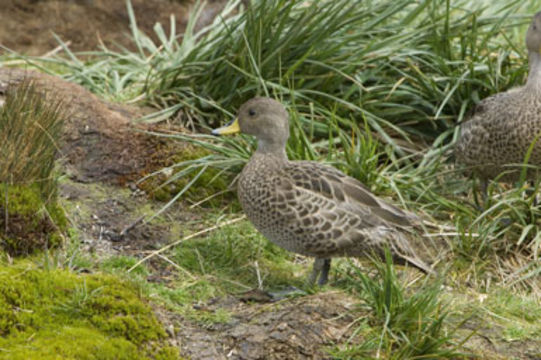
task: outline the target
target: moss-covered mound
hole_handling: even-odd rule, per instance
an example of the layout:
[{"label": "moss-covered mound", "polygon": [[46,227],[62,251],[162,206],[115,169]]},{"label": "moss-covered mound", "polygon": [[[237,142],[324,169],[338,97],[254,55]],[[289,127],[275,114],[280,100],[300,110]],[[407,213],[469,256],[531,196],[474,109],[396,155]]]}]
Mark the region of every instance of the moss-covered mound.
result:
[{"label": "moss-covered mound", "polygon": [[185,192],[183,198],[189,201],[197,202],[208,198],[210,199],[204,203],[210,207],[220,205],[222,201],[235,201],[236,198],[234,193],[229,192],[216,196],[227,189],[232,180],[229,175],[214,168],[209,168],[204,172],[198,175],[198,171],[187,171],[187,168],[211,153],[207,150],[187,144],[175,154],[157,160],[157,164],[164,168],[168,168],[171,171],[163,171],[150,176],[139,184],[139,188],[145,191],[154,199],[160,201],[168,201],[184,188],[189,182],[194,181]]},{"label": "moss-covered mound", "polygon": [[25,260],[10,266],[0,263],[0,359],[20,360],[75,359],[95,360],[179,359],[178,350],[162,344],[166,335],[160,324],[154,316],[150,307],[142,301],[137,288],[131,284],[110,275],[78,275],[66,270],[58,269],[48,270],[40,268],[30,261]]},{"label": "moss-covered mound", "polygon": [[38,183],[31,186],[16,185],[8,185],[0,183],[0,245],[11,255],[23,255],[32,253],[36,250],[54,247],[60,244],[62,239],[61,232],[66,229],[67,222],[63,210],[53,201],[44,201]]},{"label": "moss-covered mound", "polygon": [[60,101],[54,100],[38,90],[31,81],[23,80],[20,84],[13,82],[8,87],[4,103],[0,105],[0,246],[12,255],[22,255],[60,244],[61,234],[67,224],[61,208],[57,206],[57,175],[55,171],[55,160],[66,114]]}]

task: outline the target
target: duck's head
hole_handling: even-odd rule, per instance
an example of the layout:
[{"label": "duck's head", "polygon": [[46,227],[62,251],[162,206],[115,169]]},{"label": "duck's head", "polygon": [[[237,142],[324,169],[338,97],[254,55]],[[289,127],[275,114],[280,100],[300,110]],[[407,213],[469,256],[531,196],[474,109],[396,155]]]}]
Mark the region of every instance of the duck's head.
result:
[{"label": "duck's head", "polygon": [[232,134],[240,132],[252,135],[256,137],[258,141],[258,149],[265,151],[274,151],[283,150],[289,136],[289,130],[288,113],[282,104],[274,99],[263,97],[256,97],[246,102],[240,107],[237,118],[228,124],[212,131],[213,135],[221,135]]},{"label": "duck's head", "polygon": [[534,15],[531,23],[527,31],[526,38],[526,42],[527,48],[529,52],[534,53],[541,54],[541,11]]}]

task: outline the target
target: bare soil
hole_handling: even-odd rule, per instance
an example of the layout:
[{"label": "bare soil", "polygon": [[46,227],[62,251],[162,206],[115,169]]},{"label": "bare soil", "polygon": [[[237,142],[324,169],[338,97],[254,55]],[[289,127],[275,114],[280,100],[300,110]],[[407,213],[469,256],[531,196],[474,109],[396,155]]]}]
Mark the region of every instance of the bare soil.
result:
[{"label": "bare soil", "polygon": [[329,292],[273,303],[257,303],[247,304],[234,297],[218,299],[210,304],[197,307],[198,311],[209,312],[224,309],[234,314],[230,322],[205,327],[170,314],[160,314],[160,318],[174,331],[170,331],[172,343],[181,348],[184,355],[203,360],[226,359],[240,360],[251,359],[331,359],[326,349],[346,339],[354,329],[352,311],[357,301],[340,292]]},{"label": "bare soil", "polygon": [[[84,51],[95,50],[102,41],[107,47],[116,44],[133,49],[133,45],[127,35],[129,31],[129,20],[125,0],[0,0],[0,45],[12,50],[30,55],[43,55],[59,46],[59,42],[54,38],[53,33],[57,35],[62,41],[68,43],[71,51]],[[192,1],[182,0],[131,0],[137,20],[138,27],[148,35],[154,35],[153,28],[156,23],[160,22],[168,33],[170,25],[170,14],[174,15],[178,31],[182,32],[186,26],[189,10],[193,6]],[[197,26],[202,26],[210,21],[221,8],[223,1],[211,1]]]},{"label": "bare soil", "polygon": [[[169,223],[148,222],[143,221],[159,210],[163,204],[149,202],[148,198],[144,193],[103,183],[84,183],[65,179],[59,183],[61,202],[66,209],[72,226],[77,229],[82,244],[80,250],[84,252],[94,254],[98,259],[105,258],[115,255],[132,255],[138,257],[167,244],[181,236],[184,229],[180,228],[177,232],[173,232]],[[171,223],[184,224],[193,222],[201,219],[197,213],[185,211],[181,203],[177,203],[167,211],[167,216]],[[163,269],[157,265],[155,270],[159,272]],[[151,268],[156,264],[151,262]]]}]

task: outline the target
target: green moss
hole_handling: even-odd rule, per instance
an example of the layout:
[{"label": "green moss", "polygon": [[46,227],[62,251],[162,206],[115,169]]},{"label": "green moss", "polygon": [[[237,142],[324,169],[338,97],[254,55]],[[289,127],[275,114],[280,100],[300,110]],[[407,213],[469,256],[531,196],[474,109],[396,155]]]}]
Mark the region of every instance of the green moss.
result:
[{"label": "green moss", "polygon": [[52,199],[44,200],[39,184],[35,184],[27,186],[21,185],[8,185],[0,184],[0,223],[0,237],[2,245],[6,251],[12,255],[28,254],[40,249],[55,247],[61,244],[63,238],[61,232],[66,229],[67,220],[62,208]]},{"label": "green moss", "polygon": [[111,275],[96,274],[90,275],[77,275],[68,271],[59,269],[46,271],[27,260],[18,262],[13,266],[0,265],[0,355],[0,359],[173,359],[179,359],[178,351],[166,346],[160,346],[166,336],[162,327],[154,316],[150,306],[141,299],[138,289],[131,283],[119,279]]},{"label": "green moss", "polygon": [[168,360],[177,359],[179,358],[178,353],[178,349],[172,346],[167,346],[160,348],[154,355],[154,359],[157,360]]},{"label": "green moss", "polygon": [[66,327],[55,329],[42,329],[38,338],[33,338],[27,343],[20,343],[19,346],[8,348],[4,354],[0,354],[0,359],[24,360],[37,359],[76,359],[87,360],[123,359],[127,360],[136,359],[145,359],[139,353],[137,347],[132,343],[127,340],[120,338],[112,338],[94,329],[83,327],[74,327],[66,326]]}]

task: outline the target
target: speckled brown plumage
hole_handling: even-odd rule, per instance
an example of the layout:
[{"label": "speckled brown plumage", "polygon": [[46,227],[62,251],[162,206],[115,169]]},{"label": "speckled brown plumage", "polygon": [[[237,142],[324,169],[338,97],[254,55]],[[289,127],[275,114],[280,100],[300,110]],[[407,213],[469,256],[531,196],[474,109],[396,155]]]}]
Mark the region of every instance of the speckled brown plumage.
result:
[{"label": "speckled brown plumage", "polygon": [[[460,135],[455,148],[455,156],[458,163],[465,165],[468,171],[478,176],[484,181],[498,177],[501,181],[513,181],[517,179],[520,173],[520,166],[523,162],[530,145],[535,142],[529,163],[536,166],[541,166],[541,139],[535,143],[536,138],[541,132],[541,11],[533,17],[526,36],[526,44],[528,48],[530,69],[528,79],[525,86],[494,95],[481,101],[474,110],[473,116],[460,126]],[[537,170],[532,170],[528,172],[528,179],[536,178],[538,174]]]},{"label": "speckled brown plumage", "polygon": [[[320,283],[325,283],[327,274],[321,259],[342,256],[360,257],[375,254],[382,256],[385,245],[389,247],[395,260],[402,263],[408,262],[428,272],[432,270],[419,257],[416,250],[402,228],[410,225],[411,216],[371,194],[359,181],[344,174],[332,167],[310,161],[289,161],[284,150],[289,134],[288,116],[283,106],[277,101],[267,98],[255,98],[244,104],[239,111],[237,130],[253,135],[258,139],[258,148],[242,171],[238,183],[238,198],[248,218],[260,232],[273,242],[290,251],[319,259],[316,263],[311,278],[312,282],[322,272]],[[219,135],[222,128],[213,132]]]}]

